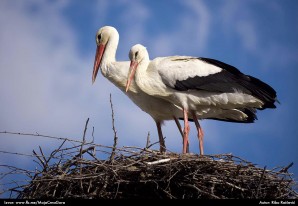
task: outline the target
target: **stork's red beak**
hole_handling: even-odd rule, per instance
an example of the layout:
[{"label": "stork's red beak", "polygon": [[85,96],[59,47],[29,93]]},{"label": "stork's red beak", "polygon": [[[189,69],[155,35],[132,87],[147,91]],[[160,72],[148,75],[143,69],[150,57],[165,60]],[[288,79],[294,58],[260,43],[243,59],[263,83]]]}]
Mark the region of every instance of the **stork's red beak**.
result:
[{"label": "stork's red beak", "polygon": [[133,59],[130,64],[130,66],[128,78],[126,86],[126,93],[128,90],[130,85],[133,78],[134,78],[135,72],[138,66],[138,62],[137,61],[133,61]]},{"label": "stork's red beak", "polygon": [[105,45],[104,44],[100,44],[97,46],[96,53],[94,63],[93,73],[92,78],[92,84],[94,83],[98,72],[99,68],[102,58],[105,48]]}]

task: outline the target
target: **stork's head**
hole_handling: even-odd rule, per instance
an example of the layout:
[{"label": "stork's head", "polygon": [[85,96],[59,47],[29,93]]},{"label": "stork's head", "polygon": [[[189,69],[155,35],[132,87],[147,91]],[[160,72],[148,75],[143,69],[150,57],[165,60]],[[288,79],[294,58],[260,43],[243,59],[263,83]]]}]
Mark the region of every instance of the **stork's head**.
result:
[{"label": "stork's head", "polygon": [[119,38],[119,35],[117,31],[114,27],[108,26],[104,26],[98,30],[95,37],[97,46],[95,58],[92,78],[92,82],[93,84],[95,80],[104,54],[105,53],[105,49],[111,38],[117,38],[117,42]]},{"label": "stork's head", "polygon": [[128,90],[132,80],[134,77],[136,71],[140,63],[144,60],[149,60],[149,55],[147,51],[146,47],[140,44],[137,44],[132,47],[131,48],[129,54],[130,61],[131,61],[129,70],[127,82],[126,87],[126,93]]}]

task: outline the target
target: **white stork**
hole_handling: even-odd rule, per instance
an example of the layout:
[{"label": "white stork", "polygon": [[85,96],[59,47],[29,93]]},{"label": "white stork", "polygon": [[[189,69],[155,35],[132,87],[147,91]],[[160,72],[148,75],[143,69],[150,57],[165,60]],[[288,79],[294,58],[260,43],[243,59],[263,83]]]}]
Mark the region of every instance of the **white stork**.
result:
[{"label": "white stork", "polygon": [[[94,64],[92,79],[92,83],[94,83],[100,66],[101,70],[101,73],[110,81],[121,90],[125,93],[125,88],[127,79],[127,75],[129,71],[129,61],[118,62],[115,58],[119,40],[119,34],[115,28],[110,26],[105,26],[100,28],[96,34],[96,42],[97,46]],[[183,133],[178,118],[182,118],[182,109],[169,102],[159,98],[152,96],[148,95],[138,88],[132,80],[130,88],[126,94],[135,104],[148,114],[155,120],[158,132],[159,139],[160,145],[160,151],[164,152],[166,148],[165,145],[163,136],[161,126],[164,120],[174,120],[183,138]]]},{"label": "white stork", "polygon": [[188,116],[190,113],[195,122],[198,132],[200,150],[200,154],[203,154],[203,131],[198,121],[205,118],[203,114],[208,113],[210,119],[218,119],[218,111],[226,111],[227,117],[220,120],[235,122],[253,122],[256,118],[255,113],[257,109],[275,108],[276,94],[275,90],[267,84],[256,78],[242,73],[234,67],[214,59],[193,57],[189,56],[180,56],[160,57],[150,61],[148,52],[144,46],[137,44],[131,48],[129,55],[131,61],[130,68],[130,72],[127,81],[126,91],[134,79],[139,88],[149,95],[164,99],[183,108],[184,124],[183,153],[186,153],[186,144],[188,140],[189,129]]}]

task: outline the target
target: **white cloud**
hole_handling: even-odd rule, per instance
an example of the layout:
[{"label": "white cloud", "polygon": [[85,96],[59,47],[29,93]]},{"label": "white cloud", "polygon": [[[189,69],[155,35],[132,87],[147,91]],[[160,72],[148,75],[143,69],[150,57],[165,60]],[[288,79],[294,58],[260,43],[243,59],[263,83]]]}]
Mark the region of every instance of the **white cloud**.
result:
[{"label": "white cloud", "polygon": [[[21,4],[11,1],[1,1],[0,12],[0,25],[2,31],[0,35],[0,54],[1,58],[0,65],[0,84],[1,102],[0,113],[1,131],[8,130],[43,133],[60,136],[73,135],[73,138],[80,136],[86,119],[91,115],[97,105],[91,103],[97,101],[101,96],[101,92],[95,93],[95,88],[91,84],[91,76],[93,59],[82,59],[78,53],[75,33],[72,29],[66,22],[63,17],[60,3],[54,3],[35,1],[26,2],[26,4]],[[18,137],[7,140],[1,137],[1,147],[7,148],[12,147],[25,140],[19,141]],[[32,149],[33,145],[26,145]],[[90,104],[90,108],[85,106]]]},{"label": "white cloud", "polygon": [[236,29],[238,34],[240,37],[244,48],[249,51],[253,52],[257,50],[257,37],[256,30],[253,23],[251,21],[243,20],[241,22],[241,20],[237,22],[237,24]]},{"label": "white cloud", "polygon": [[[201,1],[192,0],[190,1],[183,1],[188,8],[188,9],[194,13],[195,18],[190,21],[189,20],[188,18],[184,20],[184,24],[182,25],[186,24],[189,28],[194,28],[194,32],[190,32],[194,34],[194,39],[195,43],[194,43],[199,49],[200,47],[202,51],[208,43],[208,36],[210,31],[211,17],[210,12],[207,6]],[[187,25],[187,22],[193,22],[197,22],[196,25],[191,24]],[[198,45],[195,44],[198,43]]]},{"label": "white cloud", "polygon": [[94,22],[96,26],[101,24],[101,23],[105,22],[109,10],[111,5],[109,0],[97,0],[95,4],[91,11],[92,11],[93,15]]},{"label": "white cloud", "polygon": [[255,52],[257,48],[258,41],[257,36],[256,24],[253,21],[252,15],[250,11],[249,3],[236,1],[225,1],[219,13],[220,15],[219,21],[220,19],[222,23],[222,28],[224,28],[224,32],[229,34],[227,35],[232,36],[233,32],[240,38],[240,41],[244,49],[250,52]]},{"label": "white cloud", "polygon": [[171,20],[177,22],[176,26],[170,31],[165,31],[158,35],[154,35],[154,39],[151,40],[152,44],[150,46],[152,52],[152,56],[156,57],[157,56],[184,55],[192,53],[201,53],[205,48],[208,43],[208,35],[210,31],[211,16],[207,7],[203,1],[189,0],[191,1],[181,1],[179,2],[184,9],[179,10],[181,11]]},{"label": "white cloud", "polygon": [[[245,1],[245,2],[234,0],[228,0],[230,1],[225,1],[219,13],[220,17],[219,19],[222,24],[223,32],[229,36],[234,38],[233,42],[239,42],[243,49],[243,51],[256,57],[261,61],[261,69],[266,70],[270,70],[271,67],[281,66],[278,68],[282,68],[292,62],[297,62],[297,51],[289,47],[276,38],[278,33],[280,37],[286,35],[280,33],[282,22],[286,21],[286,12],[282,6],[276,1],[272,1],[264,3],[259,1]],[[259,10],[262,9],[263,15],[261,20],[260,18],[260,13],[256,11],[255,6],[257,6]],[[267,31],[270,28],[272,29],[272,34]],[[274,16],[268,17],[269,14],[274,14]],[[273,23],[276,31],[273,30]],[[266,25],[263,23],[267,21]],[[271,58],[273,57],[279,57],[277,58]]]}]

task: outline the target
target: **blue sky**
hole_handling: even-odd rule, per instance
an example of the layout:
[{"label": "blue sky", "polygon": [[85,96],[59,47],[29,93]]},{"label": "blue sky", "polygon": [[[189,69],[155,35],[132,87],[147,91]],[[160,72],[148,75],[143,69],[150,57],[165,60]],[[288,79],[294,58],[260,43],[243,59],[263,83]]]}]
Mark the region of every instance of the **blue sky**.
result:
[{"label": "blue sky", "polygon": [[[95,50],[95,33],[101,27],[107,25],[115,26],[121,36],[117,52],[117,60],[128,60],[128,51],[132,45],[140,43],[146,46],[152,59],[159,56],[187,55],[214,58],[239,68],[242,72],[256,77],[271,85],[276,90],[280,103],[275,110],[258,111],[258,120],[252,124],[239,124],[205,120],[201,121],[205,134],[205,154],[233,153],[262,167],[273,168],[277,166],[285,166],[294,161],[291,171],[298,177],[298,116],[296,106],[297,99],[298,63],[298,2],[294,0],[252,0],[248,1],[228,0],[224,1],[218,0],[200,1],[190,0],[172,1],[168,0],[154,1],[107,0],[93,1],[64,0],[60,1],[46,1],[30,0],[26,1],[0,0],[0,131],[9,131],[35,133],[78,139],[82,137],[85,121],[90,117],[88,137],[91,137],[91,127],[94,126],[96,142],[101,144],[112,145],[113,133],[111,123],[111,114],[108,95],[112,94],[115,116],[115,124],[119,138],[119,146],[126,145],[144,147],[147,135],[150,131],[151,141],[158,140],[154,121],[129,100],[122,92],[100,74],[93,86],[91,80]],[[0,134],[0,150],[31,154],[32,150],[40,146],[49,152],[57,147],[58,143],[52,140]],[[163,129],[168,149],[175,152],[182,152],[181,138],[173,122],[166,122]],[[16,156],[0,154],[0,164],[13,164],[20,167],[28,167],[33,161]],[[199,153],[195,125],[191,125],[190,142],[190,152]]]}]

